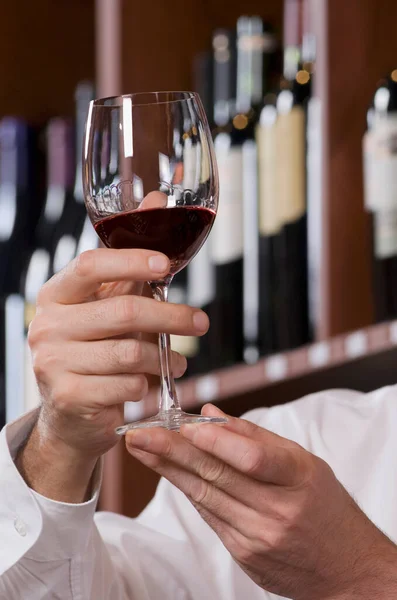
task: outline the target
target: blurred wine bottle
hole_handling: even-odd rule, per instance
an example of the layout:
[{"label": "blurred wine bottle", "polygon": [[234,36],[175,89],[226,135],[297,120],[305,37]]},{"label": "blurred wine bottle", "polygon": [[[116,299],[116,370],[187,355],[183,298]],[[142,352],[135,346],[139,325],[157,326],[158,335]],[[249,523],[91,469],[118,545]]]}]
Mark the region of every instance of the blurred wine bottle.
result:
[{"label": "blurred wine bottle", "polygon": [[233,144],[233,119],[236,114],[236,53],[235,34],[227,30],[216,30],[213,37],[214,67],[214,144],[218,167],[220,192],[218,212],[211,235],[211,254],[215,269],[215,296],[213,320],[210,337],[217,350],[216,357],[216,367],[229,366],[241,361],[243,356],[243,304],[242,300],[243,278],[243,235],[242,150],[241,145]]},{"label": "blurred wine bottle", "polygon": [[7,422],[23,413],[23,378],[20,373],[23,365],[23,326],[24,304],[20,294],[21,279],[25,263],[34,243],[34,232],[42,204],[39,187],[40,177],[40,167],[38,158],[36,133],[22,120],[14,118],[4,118],[0,123],[0,283],[2,301],[1,306],[1,351],[0,363],[2,367],[2,385],[1,398]]},{"label": "blurred wine bottle", "polygon": [[285,321],[282,316],[285,309],[285,300],[281,296],[280,275],[276,252],[276,239],[281,233],[281,218],[277,184],[277,152],[276,123],[277,119],[276,94],[268,93],[264,99],[264,103],[256,130],[256,136],[258,152],[259,236],[259,324],[261,347],[261,354],[265,355],[278,350],[276,330],[280,330]]},{"label": "blurred wine bottle", "polygon": [[243,359],[249,363],[254,363],[259,357],[259,258],[258,235],[258,192],[257,149],[254,134],[254,128],[257,117],[257,109],[262,99],[263,53],[263,23],[259,17],[251,17],[241,16],[237,22],[237,79],[236,114],[233,120],[232,143],[235,147],[241,148],[242,206],[243,242],[243,280],[242,284],[243,302]]},{"label": "blurred wine bottle", "polygon": [[22,279],[22,289],[25,305],[24,316],[25,332],[24,351],[25,357],[24,366],[24,403],[26,411],[38,405],[39,397],[36,383],[32,367],[30,353],[27,342],[27,333],[29,325],[35,314],[37,296],[41,288],[50,276],[51,265],[54,258],[55,240],[54,236],[61,228],[73,193],[74,149],[74,140],[72,123],[68,119],[54,118],[49,121],[46,131],[47,185],[44,206],[36,228],[34,249],[30,253]]},{"label": "blurred wine bottle", "polygon": [[83,174],[82,162],[84,133],[89,104],[94,98],[94,86],[88,82],[82,82],[77,86],[75,94],[76,108],[75,131],[76,150],[75,155],[75,178],[73,194],[68,194],[61,220],[55,231],[54,253],[51,268],[51,273],[56,273],[67,265],[80,252],[96,247],[98,243],[96,234],[89,219],[85,208],[82,178]]},{"label": "blurred wine bottle", "polygon": [[[321,274],[321,265],[323,230],[322,209],[323,169],[322,107],[320,98],[314,92],[314,85],[312,85],[311,92],[307,105],[307,131],[306,135],[307,147],[307,245],[308,261],[308,298],[309,336],[311,340],[318,339],[321,331],[321,317],[324,300],[322,295]],[[303,0],[303,31],[302,54],[302,69],[310,74],[313,83],[316,76],[317,42],[315,32],[315,20],[318,7],[316,0]]]},{"label": "blurred wine bottle", "polygon": [[[202,309],[208,314],[211,322],[213,317],[215,293],[215,270],[211,256],[210,239],[205,242],[200,251],[187,267],[187,300],[188,304]],[[210,124],[212,124],[213,106],[213,57],[211,52],[206,52],[198,55],[193,63],[193,78],[195,91],[199,93],[201,99]],[[197,339],[195,345],[191,344],[192,353],[188,362],[188,375],[194,375],[201,374],[211,370],[216,362],[216,347],[211,340],[211,336],[208,334]],[[190,179],[197,178],[199,187],[205,186],[210,177],[210,169],[207,152],[202,152],[202,146],[203,140],[197,140],[195,147],[195,152],[187,162],[184,169],[184,186],[188,188],[197,185],[196,181]]]},{"label": "blurred wine bottle", "polygon": [[[171,335],[171,344],[172,350],[177,352],[186,357],[188,361],[188,369],[184,376],[190,375],[194,373],[194,362],[197,358],[199,354],[199,343],[197,338],[193,336],[187,336]],[[187,304],[189,300],[188,297],[188,274],[186,269],[184,269],[175,275],[169,288],[168,301],[177,304]]]},{"label": "blurred wine bottle", "polygon": [[277,45],[275,37],[270,26],[257,17],[240,17],[237,23],[238,45],[236,115],[233,121],[233,138],[236,145],[240,144],[242,149],[243,237],[243,328],[244,344],[243,357],[246,362],[253,363],[258,359],[261,352],[260,309],[260,296],[262,291],[260,282],[258,214],[259,216],[258,202],[259,198],[258,187],[259,174],[258,169],[258,155],[256,131],[262,108],[264,94],[271,90],[274,58]]},{"label": "blurred wine bottle", "polygon": [[390,72],[388,76],[378,84],[374,99],[367,116],[368,128],[363,140],[364,162],[364,180],[365,206],[372,216],[373,234],[373,289],[377,322],[393,318],[397,315],[397,69]]},{"label": "blurred wine bottle", "polygon": [[302,59],[303,0],[285,0],[284,9],[284,73],[277,101],[277,109],[278,115],[276,124],[277,148],[277,192],[280,205],[282,229],[281,234],[276,237],[276,253],[281,282],[281,292],[285,305],[285,314],[282,321],[276,323],[279,350],[297,347],[309,341],[307,275],[307,230],[306,207],[306,109],[311,90],[311,73],[303,68]]},{"label": "blurred wine bottle", "polygon": [[214,92],[213,87],[214,82],[213,69],[213,56],[211,51],[205,51],[195,55],[193,62],[193,91],[197,92],[201,99],[207,118],[211,130],[214,126],[213,113],[214,108],[213,103]]}]

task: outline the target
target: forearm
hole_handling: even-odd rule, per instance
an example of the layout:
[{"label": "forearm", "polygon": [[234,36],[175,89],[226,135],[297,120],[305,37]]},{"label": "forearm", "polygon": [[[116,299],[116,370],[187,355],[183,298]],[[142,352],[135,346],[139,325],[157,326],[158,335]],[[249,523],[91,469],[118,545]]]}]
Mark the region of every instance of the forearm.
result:
[{"label": "forearm", "polygon": [[38,421],[33,429],[29,438],[18,454],[16,461],[17,468],[26,482],[33,490],[46,497],[53,500],[70,503],[80,503],[89,499],[90,491],[90,481],[97,459],[84,457],[81,453],[75,452],[62,441],[54,438],[50,439],[42,430]]},{"label": "forearm", "polygon": [[357,565],[362,574],[357,580],[352,589],[341,594],[333,596],[331,595],[323,600],[356,600],[360,597],[360,600],[390,600],[397,597],[397,547],[392,542],[385,538],[385,546],[380,553],[373,555],[371,563],[366,569],[363,565]]}]

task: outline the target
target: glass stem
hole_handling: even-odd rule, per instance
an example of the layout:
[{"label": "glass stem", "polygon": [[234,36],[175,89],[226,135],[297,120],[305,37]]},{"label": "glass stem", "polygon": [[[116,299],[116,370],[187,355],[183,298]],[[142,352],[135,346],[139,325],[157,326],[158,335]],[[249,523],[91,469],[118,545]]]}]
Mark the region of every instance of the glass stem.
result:
[{"label": "glass stem", "polygon": [[[174,378],[172,371],[171,350],[170,335],[165,333],[159,333],[159,340],[160,376],[160,385],[161,393],[159,414],[163,414],[169,412],[182,411],[177,397]],[[168,292],[171,279],[160,282],[151,282],[151,287],[155,300],[162,302],[167,302],[168,298]]]}]

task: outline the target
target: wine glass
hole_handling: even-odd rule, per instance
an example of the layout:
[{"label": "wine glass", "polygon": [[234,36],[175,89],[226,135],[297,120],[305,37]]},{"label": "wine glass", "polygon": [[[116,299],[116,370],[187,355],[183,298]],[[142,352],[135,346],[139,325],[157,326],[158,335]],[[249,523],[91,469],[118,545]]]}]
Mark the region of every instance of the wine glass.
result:
[{"label": "wine glass", "polygon": [[[169,286],[174,275],[186,266],[200,249],[209,234],[216,215],[219,191],[217,169],[209,126],[199,96],[191,92],[155,92],[133,94],[95,100],[90,103],[83,149],[83,186],[87,211],[99,237],[108,248],[140,248],[163,252],[170,258],[170,272],[161,281],[149,281],[155,300],[167,302]],[[130,429],[159,426],[174,430],[187,423],[222,423],[227,419],[189,414],[182,411],[177,396],[171,366],[170,336],[160,332],[159,345],[161,380],[159,413],[155,416],[116,428],[116,432],[121,435]]]}]

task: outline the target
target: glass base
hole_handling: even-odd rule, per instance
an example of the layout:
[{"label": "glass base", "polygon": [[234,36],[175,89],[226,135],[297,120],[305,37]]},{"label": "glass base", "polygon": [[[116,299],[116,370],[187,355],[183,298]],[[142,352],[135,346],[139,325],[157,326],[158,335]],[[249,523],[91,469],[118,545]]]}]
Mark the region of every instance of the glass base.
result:
[{"label": "glass base", "polygon": [[226,423],[228,419],[221,417],[209,417],[193,414],[186,413],[180,410],[170,410],[156,415],[152,417],[118,427],[114,431],[119,435],[123,435],[128,431],[134,429],[156,427],[161,427],[166,428],[169,430],[179,431],[181,425],[195,423]]}]

